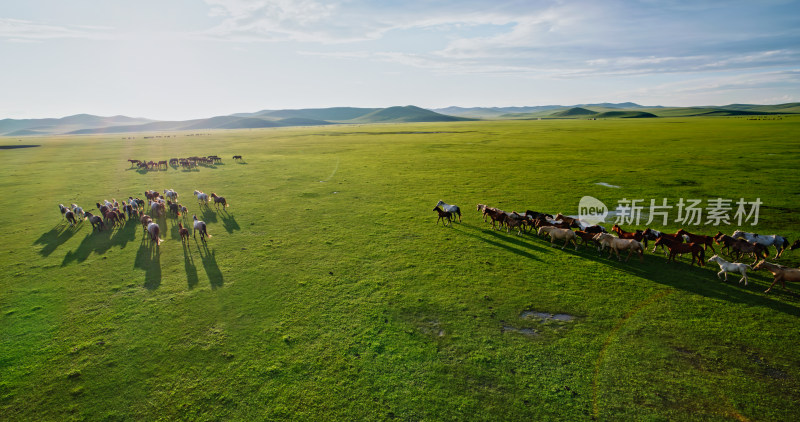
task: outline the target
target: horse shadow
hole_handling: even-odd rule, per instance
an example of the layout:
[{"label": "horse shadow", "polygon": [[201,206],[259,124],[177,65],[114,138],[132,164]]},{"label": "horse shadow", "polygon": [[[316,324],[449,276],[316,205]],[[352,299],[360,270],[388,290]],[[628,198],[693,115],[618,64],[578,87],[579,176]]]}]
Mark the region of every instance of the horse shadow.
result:
[{"label": "horse shadow", "polygon": [[144,269],[145,273],[144,287],[149,290],[155,290],[161,285],[162,275],[160,260],[160,247],[152,242],[149,238],[143,237],[136,255],[134,264],[134,268]]},{"label": "horse shadow", "polygon": [[512,244],[511,245],[497,241],[481,236],[475,232],[486,233],[486,232],[468,224],[460,224],[457,226],[453,226],[453,230],[458,231],[466,235],[482,241],[492,246],[501,248],[516,254],[524,258],[531,259],[537,261],[542,260],[525,249],[544,251],[544,249],[521,240],[508,237],[494,231],[488,232],[491,236]]},{"label": "horse shadow", "polygon": [[230,235],[233,231],[237,230],[241,230],[241,229],[234,216],[225,211],[224,213],[220,214],[220,219],[221,217],[223,227]]},{"label": "horse shadow", "polygon": [[758,278],[756,271],[748,271],[748,278],[752,279],[748,286],[738,285],[735,278],[727,283],[717,278],[716,274],[720,268],[715,264],[704,262],[707,267],[691,266],[689,259],[670,262],[660,254],[645,253],[644,262],[640,262],[639,257],[633,254],[629,262],[624,262],[627,252],[620,252],[621,262],[613,254],[609,259],[607,249],[598,256],[596,247],[581,248],[577,253],[585,258],[605,265],[618,271],[624,272],[660,284],[702,296],[734,303],[738,303],[768,308],[794,316],[800,316],[800,307],[762,295],[761,284],[753,282]]},{"label": "horse shadow", "polygon": [[75,261],[79,263],[85,261],[92,252],[99,254],[103,254],[110,249],[113,244],[111,240],[114,230],[109,227],[101,231],[94,232],[94,229],[84,237],[79,246],[73,251],[68,251],[63,258],[61,266],[63,267]]},{"label": "horse shadow", "polygon": [[201,245],[196,242],[203,266],[207,274],[212,289],[214,289],[222,287],[224,283],[224,277],[216,261],[215,250],[209,250],[207,245],[204,241]]},{"label": "horse shadow", "polygon": [[217,213],[213,210],[207,205],[201,207],[201,212],[200,219],[207,223],[217,223],[218,219]]},{"label": "horse shadow", "polygon": [[192,290],[195,286],[196,287],[199,281],[196,265],[195,265],[191,250],[188,243],[182,242],[184,257],[184,264],[186,273],[188,290]]},{"label": "horse shadow", "polygon": [[40,255],[46,257],[53,253],[57,248],[71,238],[80,228],[83,224],[79,223],[74,226],[69,226],[68,223],[62,222],[53,227],[51,230],[42,234],[39,238],[34,241],[34,245],[44,245],[39,252]]},{"label": "horse shadow", "polygon": [[119,246],[122,249],[124,249],[127,243],[134,240],[135,236],[136,230],[139,225],[136,221],[128,219],[130,220],[126,220],[122,227],[119,227],[114,231],[109,240],[110,240],[111,244]]}]

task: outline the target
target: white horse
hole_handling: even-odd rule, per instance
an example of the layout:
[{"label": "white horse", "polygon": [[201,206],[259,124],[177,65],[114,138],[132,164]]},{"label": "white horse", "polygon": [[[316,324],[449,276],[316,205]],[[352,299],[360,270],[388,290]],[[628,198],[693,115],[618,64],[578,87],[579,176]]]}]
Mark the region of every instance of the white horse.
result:
[{"label": "white horse", "polygon": [[166,189],[164,192],[165,196],[173,202],[177,202],[178,197],[178,193],[175,191],[171,189]]},{"label": "white horse", "polygon": [[550,236],[551,240],[551,246],[555,246],[555,240],[564,240],[564,243],[561,249],[563,250],[568,243],[572,242],[575,247],[576,252],[578,248],[575,232],[570,229],[565,229],[549,226],[542,226],[537,230],[537,235],[542,236],[540,235],[546,234]]},{"label": "white horse", "polygon": [[440,200],[436,205],[438,207],[442,207],[443,210],[449,212],[453,215],[458,215],[459,222],[461,222],[461,212],[459,207],[455,205],[451,205],[444,202]]},{"label": "white horse", "polygon": [[755,242],[768,247],[773,245],[776,249],[776,254],[774,258],[775,259],[779,258],[784,250],[789,247],[789,240],[779,235],[761,235],[754,233],[744,232],[739,230],[735,230],[732,236],[734,238],[743,238],[750,242]]},{"label": "white horse", "polygon": [[626,259],[626,263],[633,252],[638,253],[642,262],[643,262],[643,255],[644,249],[641,243],[634,239],[621,239],[607,233],[598,233],[592,238],[601,245],[598,250],[603,250],[607,245],[609,248],[609,253],[608,257],[609,259],[614,252],[620,262],[621,260],[619,253],[620,250],[629,250],[629,253]]},{"label": "white horse", "polygon": [[147,230],[150,235],[152,241],[156,242],[156,245],[160,245],[160,243],[164,241],[163,240],[159,238],[160,230],[159,225],[154,222],[150,222],[147,227]]},{"label": "white horse", "polygon": [[84,217],[84,213],[83,209],[76,204],[72,203],[74,204],[71,204],[72,210],[75,216],[82,218]]},{"label": "white horse", "polygon": [[208,204],[209,200],[209,196],[201,191],[195,190],[194,193],[198,200],[198,203],[203,204]]},{"label": "white horse", "polygon": [[205,243],[205,236],[211,238],[212,236],[207,233],[207,227],[206,223],[198,219],[196,215],[193,215],[193,237],[197,238],[194,232],[199,231],[201,235],[201,241]]},{"label": "white horse", "polygon": [[740,273],[742,276],[739,282],[740,284],[743,280],[746,287],[748,283],[746,271],[750,266],[746,264],[740,263],[732,263],[727,261],[723,259],[717,255],[713,255],[707,262],[710,263],[713,261],[717,263],[720,267],[721,271],[717,273],[718,278],[722,278],[722,275],[724,275],[724,281],[728,282],[727,281],[727,273]]}]

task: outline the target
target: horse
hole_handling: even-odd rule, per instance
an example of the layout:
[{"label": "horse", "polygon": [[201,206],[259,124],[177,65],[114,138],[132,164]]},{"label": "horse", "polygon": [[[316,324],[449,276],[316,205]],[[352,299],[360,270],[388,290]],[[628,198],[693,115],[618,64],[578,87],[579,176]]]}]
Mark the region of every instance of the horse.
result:
[{"label": "horse", "polygon": [[213,200],[216,208],[219,208],[219,204],[223,204],[223,208],[230,206],[229,205],[224,197],[217,196],[213,191],[210,195],[210,196]]},{"label": "horse", "polygon": [[[644,245],[646,249],[648,246],[648,241],[655,241],[661,234],[661,232],[647,227],[642,233]],[[666,256],[666,251],[662,244],[662,251],[664,251]]]},{"label": "horse", "polygon": [[68,209],[62,204],[58,204],[59,209],[62,215],[62,219],[65,219],[65,213],[66,213]]},{"label": "horse", "polygon": [[486,222],[487,211],[486,210],[488,207],[484,204],[477,204],[477,210],[481,212],[482,213],[484,222]]},{"label": "horse", "polygon": [[167,189],[163,192],[166,197],[174,202],[176,202],[178,198],[178,193],[175,191],[171,189]]},{"label": "horse", "polygon": [[199,231],[201,235],[201,241],[205,243],[205,236],[211,238],[212,236],[207,233],[207,227],[206,223],[200,220],[193,214],[193,237],[197,238],[195,232]]},{"label": "horse", "polygon": [[495,229],[495,223],[498,222],[501,228],[504,224],[506,219],[506,215],[503,211],[496,208],[486,207],[484,211],[485,215],[489,215],[492,221],[492,228]]},{"label": "horse", "polygon": [[74,204],[71,204],[72,210],[75,216],[82,218],[83,218],[84,214],[84,210],[76,204],[72,203]]},{"label": "horse", "polygon": [[455,205],[451,205],[444,202],[440,200],[436,205],[438,207],[442,207],[442,209],[448,212],[449,212],[455,216],[456,214],[458,217],[460,223],[461,221],[461,212],[459,207]]},{"label": "horse", "polygon": [[181,222],[178,223],[179,229],[179,234],[181,238],[182,243],[188,242],[189,233],[188,229],[184,228]]},{"label": "horse", "polygon": [[147,230],[147,226],[154,220],[149,216],[150,215],[144,214],[140,217],[140,222],[142,225],[145,232],[146,234]]},{"label": "horse", "polygon": [[754,270],[759,270],[763,269],[772,272],[774,276],[773,282],[765,292],[768,293],[775,284],[779,281],[782,283],[782,287],[787,291],[786,282],[800,282],[800,269],[787,267],[767,262],[766,260],[762,260],[753,267]]},{"label": "horse", "polygon": [[[518,219],[512,216],[516,213],[512,213],[511,216],[507,216],[506,221],[507,234],[512,227],[519,229],[517,235],[519,235],[525,230],[525,226],[528,220],[525,217],[521,216]],[[518,215],[520,214],[515,214]]]},{"label": "horse", "polygon": [[599,233],[594,235],[593,240],[597,241],[601,246],[597,249],[600,251],[607,246],[609,247],[609,254],[607,259],[611,258],[612,253],[615,253],[619,261],[621,261],[619,253],[620,250],[628,250],[629,252],[625,262],[628,262],[633,252],[636,252],[640,257],[640,262],[643,262],[643,257],[644,249],[641,243],[635,239],[623,239],[617,238],[608,233]]},{"label": "horse", "polygon": [[163,240],[159,238],[160,231],[160,227],[154,222],[150,222],[147,227],[147,231],[150,235],[152,241],[156,243],[157,247],[162,241],[163,243]]},{"label": "horse", "polygon": [[182,207],[179,204],[172,202],[168,200],[167,203],[168,208],[169,206],[169,213],[177,218],[181,216],[180,212]]},{"label": "horse", "polygon": [[447,222],[449,226],[450,223],[452,218],[452,214],[450,212],[442,210],[439,206],[437,206],[432,210],[437,212],[438,216],[436,224],[438,225],[438,224],[441,219],[443,226],[447,224],[445,224],[445,219]]},{"label": "horse", "polygon": [[642,230],[637,230],[634,232],[627,232],[622,229],[615,223],[611,230],[617,233],[620,239],[632,239],[641,242],[644,238]]},{"label": "horse", "polygon": [[739,282],[740,284],[743,280],[746,287],[748,283],[746,271],[750,266],[746,264],[740,263],[732,263],[727,261],[715,254],[710,258],[709,258],[707,262],[710,263],[713,261],[717,263],[720,267],[721,271],[717,273],[718,278],[722,279],[722,275],[724,275],[724,281],[728,282],[727,281],[727,273],[740,273],[742,276]]},{"label": "horse", "polygon": [[586,245],[589,241],[593,242],[599,249],[599,243],[594,238],[597,233],[593,233],[579,230],[574,232],[577,237],[582,239],[582,244]]},{"label": "horse", "polygon": [[754,233],[750,233],[737,230],[732,235],[733,238],[743,238],[750,242],[755,242],[767,246],[774,246],[776,249],[776,254],[774,259],[780,258],[784,250],[789,247],[789,240],[779,235],[761,235]]},{"label": "horse", "polygon": [[97,231],[102,231],[102,230],[105,226],[102,219],[98,216],[95,216],[89,212],[85,212],[84,216],[88,219],[92,225],[93,231],[95,227],[99,230]]},{"label": "horse", "polygon": [[800,248],[800,239],[798,239],[790,246],[790,250],[792,251],[798,248]]},{"label": "horse", "polygon": [[607,233],[606,229],[602,226],[598,225],[592,225],[584,228],[582,230],[587,233],[597,234],[598,233]]},{"label": "horse", "polygon": [[554,241],[563,239],[564,243],[561,249],[563,250],[567,244],[567,243],[572,242],[575,247],[576,252],[578,248],[575,232],[568,228],[560,228],[549,226],[543,226],[538,229],[537,235],[541,236],[545,234],[549,235],[551,239],[551,246],[555,246]]},{"label": "horse", "polygon": [[158,202],[153,202],[151,205],[151,213],[155,218],[159,218],[164,216],[165,214],[166,208],[164,203]]},{"label": "horse", "polygon": [[550,214],[544,213],[543,213],[531,210],[526,210],[525,215],[534,220],[537,219],[549,219],[551,220],[555,218]]},{"label": "horse", "polygon": [[208,203],[209,199],[208,195],[198,190],[194,190],[194,194],[197,198],[199,204],[203,205]]},{"label": "horse", "polygon": [[566,216],[565,216],[560,213],[559,213],[553,218],[556,220],[561,220],[561,221],[570,225],[570,227],[577,228],[581,228],[580,222],[579,219]]},{"label": "horse", "polygon": [[726,235],[719,231],[714,237],[715,242],[719,245],[723,245],[721,251],[727,248],[727,254],[732,257],[731,250],[732,244],[736,242],[739,239],[734,239],[733,237]]},{"label": "horse", "polygon": [[73,211],[69,210],[68,209],[65,213],[65,217],[68,222],[69,222],[71,227],[75,225],[77,225],[77,220]]},{"label": "horse", "polygon": [[675,257],[680,254],[687,253],[692,253],[692,260],[691,265],[693,266],[696,258],[698,261],[698,266],[704,266],[705,254],[705,249],[697,243],[685,243],[672,240],[668,237],[662,235],[655,241],[655,246],[665,244],[669,250],[670,254],[669,255],[668,261],[676,262]]},{"label": "horse", "polygon": [[731,244],[731,257],[735,251],[736,256],[735,259],[738,260],[741,256],[743,254],[754,256],[754,262],[750,265],[754,265],[759,259],[766,259],[769,254],[767,247],[761,244],[754,242],[749,242],[744,239],[735,239]]},{"label": "horse", "polygon": [[676,235],[684,236],[688,236],[690,242],[701,244],[703,245],[705,250],[709,247],[711,247],[714,254],[716,254],[716,251],[713,245],[714,238],[711,236],[702,235],[690,233],[682,228],[676,232]]},{"label": "horse", "polygon": [[243,159],[241,155],[235,155],[231,158],[234,160],[243,161]]}]

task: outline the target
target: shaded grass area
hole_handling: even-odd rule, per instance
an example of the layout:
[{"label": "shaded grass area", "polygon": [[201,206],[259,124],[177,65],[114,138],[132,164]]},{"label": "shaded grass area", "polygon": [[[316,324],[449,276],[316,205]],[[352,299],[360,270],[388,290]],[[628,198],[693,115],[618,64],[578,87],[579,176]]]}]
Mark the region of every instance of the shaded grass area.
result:
[{"label": "shaded grass area", "polygon": [[[799,339],[800,295],[779,289],[763,294],[772,277],[754,272],[748,287],[716,279],[717,266],[690,267],[686,258],[675,264],[648,252],[644,262],[621,263],[586,247],[563,251],[534,236],[492,231],[473,207],[479,202],[506,209],[575,213],[580,197],[591,194],[610,205],[622,198],[762,198],[758,232],[800,237],[795,209],[800,175],[796,172],[798,119],[773,121],[709,118],[602,121],[472,122],[216,132],[207,137],[136,140],[98,137],[41,139],[41,148],[17,150],[4,164],[0,190],[17,202],[0,204],[0,224],[8,230],[0,249],[3,293],[0,297],[0,406],[9,419],[371,419],[546,420],[709,419],[791,420],[797,417],[800,360],[793,351]],[[181,243],[174,217],[159,219],[164,243],[151,245],[136,221],[98,234],[86,223],[73,229],[61,222],[56,204],[75,202],[88,209],[100,199],[142,197],[145,189],[175,189],[190,213],[207,222],[212,238]],[[127,169],[128,157],[212,154],[246,156],[247,165],[224,164],[211,169],[138,173]],[[443,229],[430,209],[439,199],[462,206],[463,222]],[[223,195],[233,204],[224,210],[198,205],[190,193],[196,189]],[[574,316],[569,322],[545,321],[522,317],[526,311]],[[696,227],[699,233],[732,232],[730,227]],[[89,169],[103,178],[62,177]],[[800,259],[788,252],[782,262],[796,266]]]}]

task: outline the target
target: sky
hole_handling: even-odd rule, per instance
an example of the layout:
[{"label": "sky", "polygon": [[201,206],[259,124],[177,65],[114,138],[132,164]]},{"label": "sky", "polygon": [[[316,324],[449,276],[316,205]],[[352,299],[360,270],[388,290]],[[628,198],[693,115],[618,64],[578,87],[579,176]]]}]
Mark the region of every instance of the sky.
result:
[{"label": "sky", "polygon": [[739,103],[774,104],[800,101],[800,0],[719,1],[641,0],[537,0],[515,1],[491,0],[330,0],[29,0],[0,2],[0,119],[59,117],[81,113],[181,120],[271,109],[414,105],[427,108],[562,105],[631,101],[642,105],[691,106]]}]

